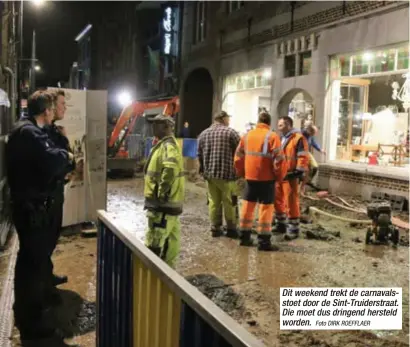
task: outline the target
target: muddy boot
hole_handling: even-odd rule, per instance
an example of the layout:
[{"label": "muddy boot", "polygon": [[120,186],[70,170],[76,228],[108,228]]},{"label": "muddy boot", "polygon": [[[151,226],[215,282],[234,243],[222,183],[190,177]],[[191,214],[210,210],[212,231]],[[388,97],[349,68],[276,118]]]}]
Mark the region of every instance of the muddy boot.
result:
[{"label": "muddy boot", "polygon": [[242,230],[240,236],[240,246],[252,247],[254,245],[251,236],[251,231],[249,230]]},{"label": "muddy boot", "polygon": [[271,231],[274,233],[276,233],[285,234],[287,230],[286,224],[282,223],[277,223],[275,228]]},{"label": "muddy boot", "polygon": [[212,237],[219,237],[223,236],[223,232],[220,227],[213,226],[212,228],[211,226],[211,231]]},{"label": "muddy boot", "polygon": [[258,250],[261,251],[278,251],[279,249],[278,247],[272,244],[271,239],[271,235],[260,234],[262,235],[258,235]]},{"label": "muddy boot", "polygon": [[288,231],[284,236],[284,239],[288,241],[290,241],[298,238],[299,236],[299,231],[291,231],[293,232]]},{"label": "muddy boot", "polygon": [[226,235],[226,237],[234,239],[238,239],[239,237],[239,235],[236,229],[228,229]]},{"label": "muddy boot", "polygon": [[161,257],[161,248],[156,246],[149,246],[148,248],[155,254],[159,257]]}]

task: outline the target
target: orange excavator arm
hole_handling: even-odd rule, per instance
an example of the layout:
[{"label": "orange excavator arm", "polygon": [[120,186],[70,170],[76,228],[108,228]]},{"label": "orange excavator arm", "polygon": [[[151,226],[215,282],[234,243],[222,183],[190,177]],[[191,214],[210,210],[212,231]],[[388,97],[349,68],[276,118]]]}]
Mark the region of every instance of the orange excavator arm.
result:
[{"label": "orange excavator arm", "polygon": [[108,145],[109,149],[113,147],[118,139],[121,132],[128,123],[130,126],[127,132],[128,133],[131,129],[135,123],[137,117],[142,116],[145,111],[149,109],[157,108],[165,106],[163,113],[164,115],[171,116],[179,111],[179,97],[177,96],[171,99],[158,101],[148,102],[135,102],[128,106],[123,109],[117,122],[111,134]]}]

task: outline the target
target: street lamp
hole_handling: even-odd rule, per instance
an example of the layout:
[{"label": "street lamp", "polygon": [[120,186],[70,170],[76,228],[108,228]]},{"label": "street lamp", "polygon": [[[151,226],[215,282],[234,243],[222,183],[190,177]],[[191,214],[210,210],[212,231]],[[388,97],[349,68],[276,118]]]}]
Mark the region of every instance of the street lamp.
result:
[{"label": "street lamp", "polygon": [[35,71],[37,71],[37,72],[41,71],[41,67],[38,65],[35,66]]},{"label": "street lamp", "polygon": [[125,107],[132,103],[132,99],[131,94],[127,91],[122,91],[122,92],[118,94],[117,98],[118,102],[121,107]]},{"label": "street lamp", "polygon": [[31,0],[32,4],[33,3],[38,7],[40,7],[44,4],[45,0]]}]

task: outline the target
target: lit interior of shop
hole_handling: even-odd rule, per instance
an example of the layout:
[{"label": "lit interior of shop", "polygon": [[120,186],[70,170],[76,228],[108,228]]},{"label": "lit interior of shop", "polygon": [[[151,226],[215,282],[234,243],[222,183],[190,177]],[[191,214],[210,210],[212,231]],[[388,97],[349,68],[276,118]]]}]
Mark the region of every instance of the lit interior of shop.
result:
[{"label": "lit interior of shop", "polygon": [[409,167],[409,110],[410,82],[408,78],[409,56],[409,46],[407,44],[402,46],[357,53],[350,55],[344,55],[332,58],[331,63],[332,92],[331,113],[331,120],[332,126],[329,152],[331,160],[347,161],[382,166]]},{"label": "lit interior of shop", "polygon": [[261,69],[233,75],[227,76],[224,82],[223,105],[223,109],[232,116],[230,125],[241,134],[245,133],[256,125],[259,112],[264,109],[270,112],[271,98],[271,68]]}]

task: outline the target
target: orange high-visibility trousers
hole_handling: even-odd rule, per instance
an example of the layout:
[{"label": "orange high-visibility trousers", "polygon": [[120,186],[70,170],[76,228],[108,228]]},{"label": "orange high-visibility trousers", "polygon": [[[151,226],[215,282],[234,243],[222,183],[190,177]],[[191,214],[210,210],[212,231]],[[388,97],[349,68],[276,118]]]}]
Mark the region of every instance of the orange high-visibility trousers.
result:
[{"label": "orange high-visibility trousers", "polygon": [[299,179],[290,179],[285,187],[285,192],[288,199],[287,203],[288,207],[288,216],[289,232],[299,232],[300,214],[300,204]]},{"label": "orange high-visibility trousers", "polygon": [[282,224],[286,227],[288,211],[287,193],[289,190],[288,186],[289,184],[287,180],[282,182],[275,182],[275,190],[274,211],[275,221],[276,225]]},{"label": "orange high-visibility trousers", "polygon": [[[274,204],[265,204],[259,203],[259,215],[257,232],[260,234],[271,234],[271,224],[274,212]],[[252,229],[254,217],[254,213],[256,208],[257,202],[243,200],[242,204],[240,220],[240,231],[249,231]]]}]

